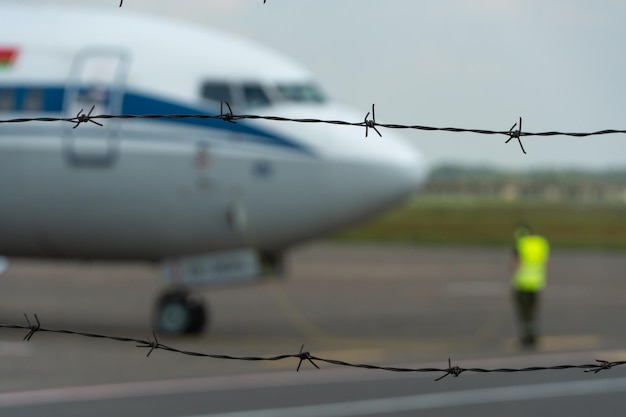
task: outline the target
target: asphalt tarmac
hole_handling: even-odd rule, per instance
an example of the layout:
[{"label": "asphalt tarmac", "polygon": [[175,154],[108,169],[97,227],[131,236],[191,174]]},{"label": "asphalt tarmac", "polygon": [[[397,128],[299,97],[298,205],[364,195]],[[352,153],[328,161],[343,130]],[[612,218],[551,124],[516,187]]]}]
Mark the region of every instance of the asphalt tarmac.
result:
[{"label": "asphalt tarmac", "polygon": [[[302,345],[314,356],[355,363],[416,368],[447,368],[449,357],[453,366],[484,369],[595,363],[596,358],[611,361],[626,360],[626,338],[621,321],[626,307],[625,253],[553,249],[548,286],[541,298],[541,338],[536,350],[522,350],[517,343],[517,331],[508,282],[510,251],[504,248],[381,246],[317,242],[294,249],[287,261],[288,276],[285,280],[270,279],[256,284],[208,289],[201,292],[211,309],[211,326],[202,336],[175,338],[159,336],[158,342],[180,349],[211,354],[262,357],[298,353]],[[447,416],[460,411],[467,415],[528,415],[533,412],[558,415],[612,415],[621,412],[626,384],[626,370],[619,366],[593,374],[578,369],[509,373],[465,373],[433,381],[446,373],[398,373],[342,367],[317,361],[319,371],[310,363],[291,358],[278,361],[247,361],[190,357],[167,351],[138,349],[134,343],[37,332],[29,342],[22,341],[26,330],[0,329],[0,416],[136,415],[141,416],[309,416],[412,415]],[[64,329],[142,339],[153,338],[150,325],[153,301],[162,289],[156,269],[151,265],[61,262],[14,261],[0,279],[0,324],[25,324],[24,313],[37,314],[44,328]]]}]

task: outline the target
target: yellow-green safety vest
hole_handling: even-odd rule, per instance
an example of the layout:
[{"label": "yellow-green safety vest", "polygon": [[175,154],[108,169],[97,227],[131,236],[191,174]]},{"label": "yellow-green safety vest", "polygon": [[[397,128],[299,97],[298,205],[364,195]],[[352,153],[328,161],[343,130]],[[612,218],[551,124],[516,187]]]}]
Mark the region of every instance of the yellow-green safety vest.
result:
[{"label": "yellow-green safety vest", "polygon": [[545,287],[546,279],[546,265],[549,255],[549,246],[547,240],[540,236],[534,235],[528,235],[518,239],[517,243],[518,267],[513,276],[513,287],[518,290],[525,291],[538,291]]}]

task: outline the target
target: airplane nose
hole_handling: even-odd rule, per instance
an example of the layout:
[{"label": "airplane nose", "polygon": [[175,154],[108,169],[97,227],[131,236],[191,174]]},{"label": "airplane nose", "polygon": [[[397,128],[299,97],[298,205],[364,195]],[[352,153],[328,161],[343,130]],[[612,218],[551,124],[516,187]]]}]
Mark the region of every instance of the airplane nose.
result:
[{"label": "airplane nose", "polygon": [[[364,220],[389,208],[401,201],[417,190],[425,182],[428,172],[427,164],[418,149],[389,129],[381,129],[381,138],[371,128],[367,138],[361,129],[330,124],[309,124],[305,134],[300,125],[283,125],[284,131],[298,137],[312,149],[321,165],[326,198],[320,198],[318,205],[319,219],[329,231],[351,225]],[[334,103],[329,103],[322,106],[282,107],[275,107],[274,112],[281,116],[295,118],[318,118],[324,120],[341,120],[348,121],[363,120],[363,115],[348,107]]]},{"label": "airplane nose", "polygon": [[359,221],[378,213],[398,203],[414,192],[425,182],[428,170],[425,160],[415,147],[386,131],[382,137],[368,138],[359,137],[360,144],[355,144],[354,152],[352,158],[347,157],[334,161],[330,168],[331,182],[331,193],[333,197],[336,220],[341,223],[348,224]]}]

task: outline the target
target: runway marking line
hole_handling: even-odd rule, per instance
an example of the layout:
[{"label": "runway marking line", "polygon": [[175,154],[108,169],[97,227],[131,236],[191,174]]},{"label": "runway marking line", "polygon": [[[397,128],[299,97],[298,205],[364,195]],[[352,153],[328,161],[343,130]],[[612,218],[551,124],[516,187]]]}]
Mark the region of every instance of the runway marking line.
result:
[{"label": "runway marking line", "polygon": [[227,412],[189,416],[190,417],[342,417],[385,414],[421,410],[517,401],[522,401],[573,396],[601,394],[626,391],[626,378],[608,378],[602,379],[546,383],[476,389],[398,397],[391,397],[375,399],[280,408],[256,410]]}]

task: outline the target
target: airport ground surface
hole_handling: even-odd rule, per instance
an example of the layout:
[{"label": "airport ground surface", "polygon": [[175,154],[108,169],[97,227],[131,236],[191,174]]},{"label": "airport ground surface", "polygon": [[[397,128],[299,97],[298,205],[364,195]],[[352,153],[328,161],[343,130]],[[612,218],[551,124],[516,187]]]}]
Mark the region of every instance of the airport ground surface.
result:
[{"label": "airport ground surface", "polygon": [[[593,363],[596,358],[611,361],[626,360],[626,335],[622,321],[626,307],[626,253],[554,249],[552,257],[549,284],[543,294],[541,313],[542,338],[537,350],[525,351],[517,347],[515,322],[508,283],[510,252],[507,248],[427,247],[316,242],[295,250],[288,258],[289,277],[284,281],[215,289],[203,292],[212,312],[210,331],[200,337],[158,338],[162,343],[185,350],[240,356],[268,356],[297,353],[302,345],[315,356],[357,363],[398,366],[446,368],[449,356],[455,366],[484,368],[540,366]],[[147,351],[135,348],[134,344],[59,334],[36,333],[30,342],[21,342],[27,331],[0,329],[0,416],[59,415],[238,416],[273,415],[296,416],[423,415],[448,416],[461,411],[466,415],[528,415],[534,412],[558,415],[603,415],[621,413],[626,385],[626,370],[618,367],[595,374],[578,370],[499,374],[464,374],[434,382],[441,374],[404,374],[348,368],[321,363],[319,371],[306,361],[296,374],[297,358],[274,362],[247,362],[190,357],[159,350],[146,359]],[[150,322],[152,304],[162,287],[156,269],[146,265],[67,263],[15,261],[0,279],[0,324],[23,324],[23,313],[38,313],[42,326],[145,339],[151,337]]]}]

